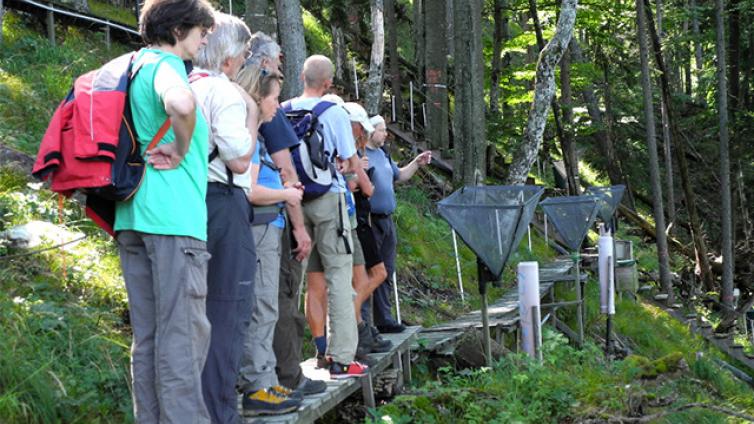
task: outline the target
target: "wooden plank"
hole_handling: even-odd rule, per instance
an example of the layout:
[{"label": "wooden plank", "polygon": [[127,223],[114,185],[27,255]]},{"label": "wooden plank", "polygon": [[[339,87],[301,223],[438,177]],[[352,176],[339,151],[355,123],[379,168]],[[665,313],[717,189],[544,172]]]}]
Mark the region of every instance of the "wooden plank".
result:
[{"label": "wooden plank", "polygon": [[[375,406],[373,393],[372,378],[395,363],[394,356],[409,358],[406,354],[422,327],[413,326],[398,334],[382,334],[383,338],[391,341],[393,346],[390,352],[369,355],[370,360],[375,362],[370,368],[369,374],[365,377],[336,380],[331,379],[328,370],[316,368],[316,358],[311,358],[301,364],[305,376],[312,379],[327,381],[327,389],[324,393],[305,397],[301,407],[296,412],[277,416],[247,417],[242,421],[246,424],[277,423],[312,423],[359,390],[364,391],[366,405],[371,407]],[[405,372],[407,364],[403,364],[403,369],[398,371]]]}]

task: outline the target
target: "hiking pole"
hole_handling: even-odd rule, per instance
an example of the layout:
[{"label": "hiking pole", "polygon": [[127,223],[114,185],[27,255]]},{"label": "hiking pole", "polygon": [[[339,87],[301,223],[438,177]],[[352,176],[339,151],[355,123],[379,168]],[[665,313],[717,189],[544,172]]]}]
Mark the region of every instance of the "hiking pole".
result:
[{"label": "hiking pole", "polygon": [[457,273],[459,288],[460,295],[462,303],[465,303],[464,291],[460,263],[458,251],[457,240],[456,234],[455,230],[451,229],[456,265]]},{"label": "hiking pole", "polygon": [[397,321],[399,324],[402,323],[401,317],[400,304],[398,291],[397,284],[397,279],[396,274],[397,273],[393,272],[392,276],[394,292],[396,308]]}]

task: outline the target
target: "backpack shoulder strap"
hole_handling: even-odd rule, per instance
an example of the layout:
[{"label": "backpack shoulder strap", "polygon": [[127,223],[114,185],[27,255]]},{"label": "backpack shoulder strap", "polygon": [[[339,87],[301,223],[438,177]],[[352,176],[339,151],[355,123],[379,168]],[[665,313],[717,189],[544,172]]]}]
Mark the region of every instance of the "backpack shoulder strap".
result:
[{"label": "backpack shoulder strap", "polygon": [[287,100],[281,104],[281,106],[286,113],[291,112],[292,110],[292,104],[291,100]]},{"label": "backpack shoulder strap", "polygon": [[312,110],[312,114],[316,117],[320,116],[327,110],[331,107],[335,105],[335,103],[334,102],[324,101],[320,101],[320,102],[316,104]]}]

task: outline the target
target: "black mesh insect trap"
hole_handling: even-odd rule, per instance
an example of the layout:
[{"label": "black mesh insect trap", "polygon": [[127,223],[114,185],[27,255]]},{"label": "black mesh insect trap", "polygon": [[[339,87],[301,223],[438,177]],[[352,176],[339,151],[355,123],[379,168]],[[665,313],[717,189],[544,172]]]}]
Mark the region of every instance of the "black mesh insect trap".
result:
[{"label": "black mesh insect trap", "polygon": [[553,224],[567,246],[571,250],[575,271],[575,285],[577,297],[577,317],[579,344],[583,343],[583,324],[585,316],[583,305],[583,289],[580,276],[580,258],[579,254],[582,243],[589,229],[593,225],[600,208],[599,198],[592,196],[566,196],[562,197],[550,197],[539,203],[547,217]]},{"label": "black mesh insect trap", "polygon": [[487,306],[487,282],[497,283],[512,252],[517,248],[526,232],[540,198],[544,191],[543,187],[522,185],[520,186],[467,186],[460,189],[438,203],[438,212],[477,256],[477,265],[479,290],[482,300],[482,315],[485,349],[488,365],[492,365],[489,338],[489,324]]},{"label": "black mesh insect trap", "polygon": [[613,186],[593,186],[588,188],[584,194],[594,196],[599,199],[599,207],[598,216],[605,224],[612,233],[615,229],[615,224],[613,220],[614,214],[624,195],[625,191],[625,185],[615,185]]}]

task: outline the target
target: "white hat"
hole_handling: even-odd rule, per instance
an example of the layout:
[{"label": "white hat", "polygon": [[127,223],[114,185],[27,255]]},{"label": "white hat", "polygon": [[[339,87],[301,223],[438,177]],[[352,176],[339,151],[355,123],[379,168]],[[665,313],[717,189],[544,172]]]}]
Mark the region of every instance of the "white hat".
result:
[{"label": "white hat", "polygon": [[343,105],[344,104],[344,100],[339,96],[335,94],[330,93],[325,95],[320,98],[324,101],[328,101],[339,105]]},{"label": "white hat", "polygon": [[370,118],[370,122],[373,126],[377,127],[376,126],[381,124],[385,125],[386,123],[385,119],[380,115],[376,115]]},{"label": "white hat", "polygon": [[351,122],[359,122],[366,132],[371,134],[375,130],[372,124],[371,124],[367,113],[363,107],[357,103],[352,102],[348,102],[343,104],[343,108],[348,112],[349,116]]}]

